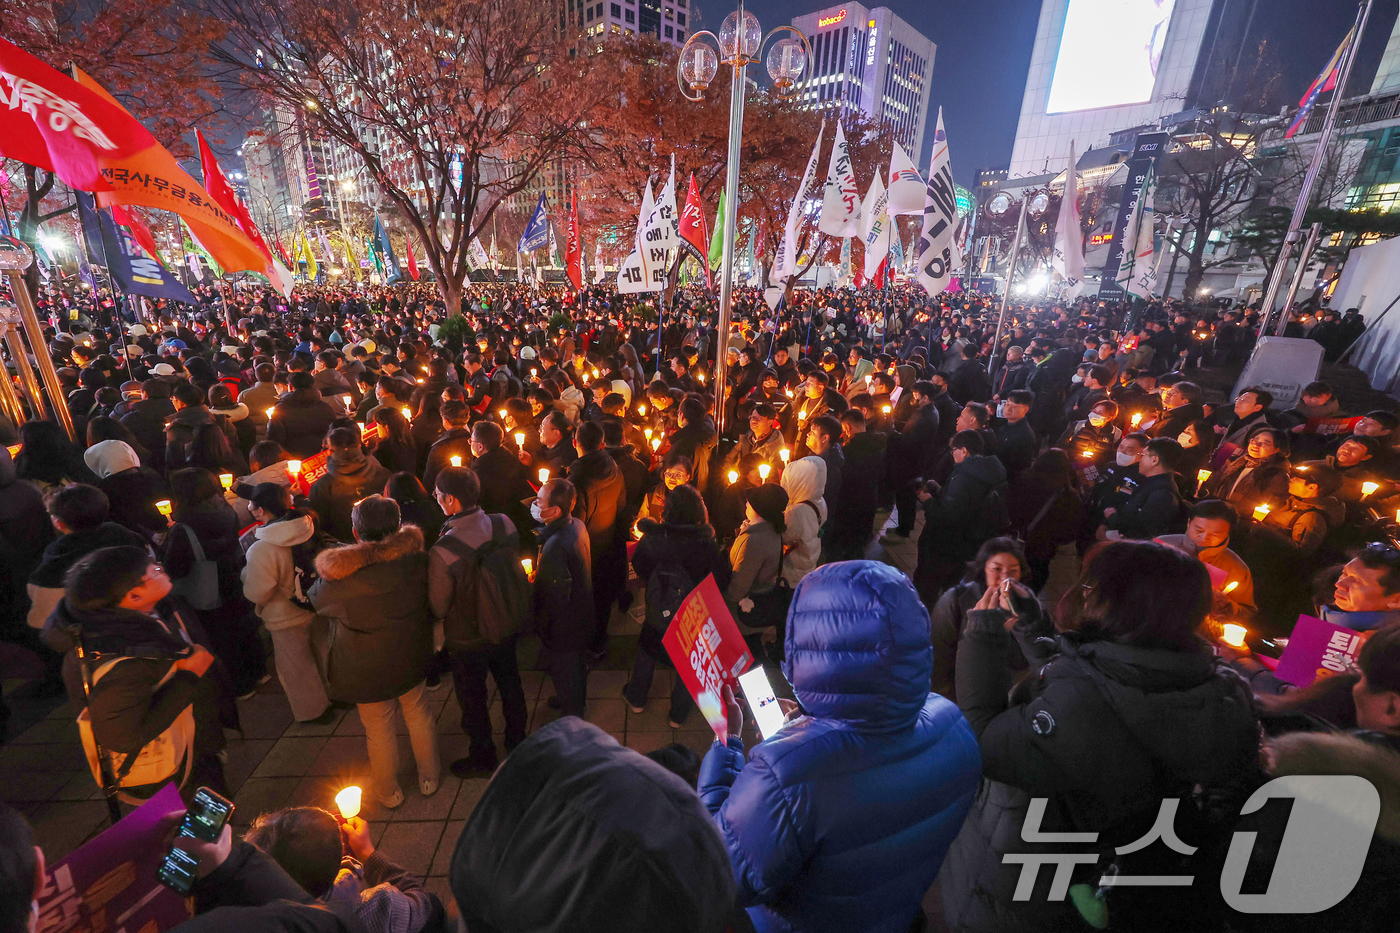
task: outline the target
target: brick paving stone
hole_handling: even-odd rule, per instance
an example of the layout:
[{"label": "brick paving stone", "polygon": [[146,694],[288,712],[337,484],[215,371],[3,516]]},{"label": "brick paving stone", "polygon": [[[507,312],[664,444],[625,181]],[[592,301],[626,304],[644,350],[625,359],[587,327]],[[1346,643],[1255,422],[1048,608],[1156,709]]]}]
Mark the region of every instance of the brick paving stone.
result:
[{"label": "brick paving stone", "polygon": [[278,739],[251,776],[258,777],[298,776],[306,774],[308,766],[312,763],[328,741],[328,737],[286,737]]},{"label": "brick paving stone", "polygon": [[466,820],[452,820],[447,822],[429,871],[430,877],[447,875],[450,870],[451,858],[457,842],[465,825]]},{"label": "brick paving stone", "polygon": [[384,850],[385,856],[408,871],[421,877],[427,876],[445,825],[444,821],[393,822],[389,823],[376,847]]}]

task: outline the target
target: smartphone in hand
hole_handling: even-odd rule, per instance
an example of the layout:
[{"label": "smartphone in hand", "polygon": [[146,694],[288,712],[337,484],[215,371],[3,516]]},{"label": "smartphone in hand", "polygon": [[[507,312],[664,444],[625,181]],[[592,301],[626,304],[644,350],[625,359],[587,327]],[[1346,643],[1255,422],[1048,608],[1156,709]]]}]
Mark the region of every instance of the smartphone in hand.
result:
[{"label": "smartphone in hand", "polygon": [[762,666],[756,664],[750,671],[739,676],[739,682],[763,739],[769,738],[782,728],[785,723],[785,717]]},{"label": "smartphone in hand", "polygon": [[[178,827],[175,837],[188,837],[211,843],[218,841],[234,809],[232,802],[206,787],[201,787],[196,792],[192,806],[187,810]],[[182,896],[188,895],[198,877],[199,862],[196,856],[173,844],[157,869],[157,877],[160,882]]]}]

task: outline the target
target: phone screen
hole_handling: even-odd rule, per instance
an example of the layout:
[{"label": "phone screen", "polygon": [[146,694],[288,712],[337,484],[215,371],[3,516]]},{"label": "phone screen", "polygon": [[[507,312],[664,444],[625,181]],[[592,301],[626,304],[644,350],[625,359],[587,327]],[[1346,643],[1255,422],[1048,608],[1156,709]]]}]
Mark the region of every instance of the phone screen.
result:
[{"label": "phone screen", "polygon": [[232,802],[205,787],[197,789],[192,805],[187,811],[180,825],[178,835],[194,837],[207,842],[216,842],[229,818],[233,809]]},{"label": "phone screen", "polygon": [[761,734],[765,739],[775,734],[785,724],[785,716],[773,692],[765,672],[761,665],[756,665],[752,670],[739,676],[740,685],[747,699]]},{"label": "phone screen", "polygon": [[197,877],[197,869],[198,863],[195,857],[179,848],[172,848],[167,854],[158,869],[157,876],[160,882],[182,896],[189,894]]}]

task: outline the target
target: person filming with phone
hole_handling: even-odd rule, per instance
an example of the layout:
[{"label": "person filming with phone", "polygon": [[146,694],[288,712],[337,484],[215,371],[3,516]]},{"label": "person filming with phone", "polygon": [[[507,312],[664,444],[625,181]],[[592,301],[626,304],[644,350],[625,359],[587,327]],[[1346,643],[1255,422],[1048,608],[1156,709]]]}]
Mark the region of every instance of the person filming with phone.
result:
[{"label": "person filming with phone", "polygon": [[[928,616],[909,580],[895,568],[872,560],[825,564],[806,575],[796,589],[787,621],[784,672],[801,707],[789,706],[787,723],[744,755],[743,716],[728,685],[722,689],[729,719],[727,743],[714,743],[700,767],[699,792],[729,852],[740,903],[760,930],[907,930],[972,804],[980,781],[981,762],[974,733],[952,702],[929,691],[933,665]],[[762,727],[767,698],[749,689],[751,672],[740,680]]]}]

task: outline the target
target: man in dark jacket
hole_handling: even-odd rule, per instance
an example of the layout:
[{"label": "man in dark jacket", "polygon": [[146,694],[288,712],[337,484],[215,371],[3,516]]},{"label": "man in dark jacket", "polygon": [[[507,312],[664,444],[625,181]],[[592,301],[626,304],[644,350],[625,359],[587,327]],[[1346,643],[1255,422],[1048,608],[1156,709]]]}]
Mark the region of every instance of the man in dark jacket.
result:
[{"label": "man in dark jacket", "polygon": [[532,511],[545,526],[541,534],[541,550],[535,574],[533,603],[535,628],[547,654],[546,667],[554,684],[558,706],[564,715],[583,716],[585,712],[587,671],[585,657],[597,634],[592,618],[579,608],[593,605],[590,546],[587,526],[572,514],[577,498],[574,486],[568,480],[555,477],[541,487]]},{"label": "man in dark jacket", "polygon": [[177,412],[170,399],[172,388],[169,382],[156,378],[149,378],[142,383],[142,400],[132,404],[130,411],[121,417],[122,424],[128,428],[151,455],[151,467],[159,473],[164,473],[166,440],[164,428],[167,421]]},{"label": "man in dark jacket", "polygon": [[595,725],[571,718],[550,723],[530,736],[504,763],[473,810],[451,857],[450,882],[466,928],[512,933],[565,933],[605,929],[611,933],[717,933],[748,928],[743,917],[734,918],[734,876],[722,839],[690,785],[658,764],[619,745]]},{"label": "man in dark jacket", "polygon": [[1006,423],[996,430],[996,447],[993,452],[1005,468],[1009,482],[1030,467],[1035,458],[1039,444],[1028,417],[1034,405],[1035,395],[1029,390],[1017,390],[1004,402],[1003,413]]},{"label": "man in dark jacket", "polygon": [[424,487],[430,491],[434,488],[435,478],[441,470],[453,465],[451,457],[458,457],[457,466],[470,466],[472,461],[471,434],[468,428],[470,412],[465,403],[456,399],[441,404],[440,415],[445,430],[428,451],[422,479]]},{"label": "man in dark jacket", "polygon": [[[1007,483],[1006,469],[996,457],[984,454],[981,433],[963,430],[953,437],[951,447],[956,464],[947,484],[939,488],[920,488],[918,495],[926,517],[918,543],[919,549],[914,581],[926,605],[933,605],[942,588],[960,576],[963,566],[976,552],[982,541],[978,530],[999,512],[1004,518]],[[1002,530],[990,526],[991,535]]]},{"label": "man in dark jacket", "polygon": [[427,702],[425,680],[433,643],[432,621],[428,609],[428,558],[423,550],[423,533],[416,525],[402,525],[399,504],[393,499],[371,494],[354,505],[352,516],[354,545],[328,548],[317,554],[315,564],[319,579],[308,594],[314,608],[330,625],[326,678],[330,698],[356,704],[365,731],[374,793],[381,804],[393,810],[405,800],[398,781],[399,751],[396,723],[400,715],[407,726],[416,762],[420,791],[425,798],[437,792],[440,776],[436,722]]},{"label": "man in dark jacket", "polygon": [[1140,478],[1131,496],[1120,507],[1104,509],[1104,524],[1097,535],[1101,540],[1138,539],[1151,539],[1161,535],[1176,532],[1181,521],[1181,500],[1176,481],[1175,466],[1181,455],[1181,446],[1176,440],[1163,437],[1149,441],[1138,462]]},{"label": "man in dark jacket", "polygon": [[268,429],[268,439],[277,442],[292,455],[306,459],[320,452],[328,428],[338,415],[314,387],[314,378],[310,373],[298,372],[291,374],[289,383],[291,391],[276,403]]},{"label": "man in dark jacket", "polygon": [[108,520],[110,505],[107,496],[94,486],[74,484],[62,489],[51,498],[48,508],[53,527],[60,535],[44,549],[39,566],[33,570],[28,579],[28,592],[31,602],[27,623],[31,628],[39,629],[62,598],[66,574],[83,557],[99,549],[118,546],[146,547],[146,541],[134,532]]},{"label": "man in dark jacket", "polygon": [[861,558],[871,535],[879,500],[879,486],[875,479],[885,475],[886,438],[882,433],[866,431],[865,417],[859,409],[850,409],[841,416],[843,443],[841,447],[844,459],[840,486],[836,493],[825,497],[829,512],[829,523],[823,540],[824,558],[827,562]]},{"label": "man in dark jacket", "polygon": [[1171,439],[1175,440],[1190,423],[1204,418],[1204,410],[1201,404],[1202,393],[1199,387],[1192,383],[1181,381],[1164,389],[1162,396],[1165,409],[1159,418],[1147,431],[1150,437]]},{"label": "man in dark jacket", "polygon": [[490,515],[479,506],[481,487],[475,472],[463,467],[449,467],[438,474],[433,494],[448,518],[439,538],[429,553],[428,596],[432,616],[443,624],[444,637],[461,716],[462,731],[471,739],[468,755],[451,763],[452,774],[460,778],[490,776],[498,764],[488,707],[487,674],[494,678],[501,700],[505,727],[504,744],[508,753],[525,739],[528,715],[516,654],[518,634],[510,634],[493,644],[483,635],[474,612],[469,612],[462,599],[476,591],[478,564],[463,557],[466,549],[476,553],[490,543],[519,553],[519,535],[509,517],[497,514],[498,531]]},{"label": "man in dark jacket", "polygon": [[682,400],[677,413],[677,429],[669,438],[670,448],[667,457],[684,456],[692,462],[692,484],[703,493],[707,492],[709,484],[709,462],[716,445],[716,434],[712,421],[705,412],[704,404],[694,397]]},{"label": "man in dark jacket", "polygon": [[914,527],[916,507],[916,480],[929,475],[938,457],[937,438],[940,431],[940,414],[932,402],[936,391],[930,382],[920,381],[912,387],[913,412],[901,432],[889,437],[889,455],[887,459],[888,479],[895,492],[895,500],[898,511],[898,523],[891,533],[906,539]]},{"label": "man in dark jacket", "polygon": [[992,386],[984,363],[977,359],[978,348],[970,343],[961,348],[962,361],[953,372],[949,381],[949,394],[954,401],[961,405],[970,401],[987,402],[992,394]]},{"label": "man in dark jacket", "polygon": [[541,421],[538,430],[538,439],[542,449],[536,454],[522,453],[521,461],[530,467],[531,474],[542,468],[548,469],[550,477],[563,476],[577,456],[572,441],[572,428],[567,418],[560,410],[550,410]]},{"label": "man in dark jacket", "polygon": [[1006,361],[998,370],[992,382],[992,397],[994,401],[1001,401],[1008,397],[1011,391],[1025,387],[1026,380],[1034,367],[1024,356],[1024,348],[1020,346],[1012,346],[1007,349]]},{"label": "man in dark jacket", "polygon": [[595,422],[582,422],[575,431],[574,445],[579,458],[569,467],[567,475],[577,494],[572,514],[586,525],[590,544],[592,593],[594,604],[595,635],[591,646],[594,653],[600,655],[606,650],[608,623],[613,603],[625,591],[627,578],[626,538],[627,528],[618,523],[627,503],[626,486],[620,468],[605,450],[602,427]]},{"label": "man in dark jacket", "polygon": [[320,518],[322,530],[344,543],[354,541],[351,514],[354,504],[365,497],[382,491],[390,474],[374,457],[363,452],[357,432],[347,427],[333,430],[328,439],[330,455],[327,462],[327,474],[313,482],[309,491],[310,505]]},{"label": "man in dark jacket", "polygon": [[623,529],[629,529],[635,520],[651,481],[648,464],[637,458],[633,447],[625,442],[625,425],[620,420],[611,419],[601,422],[604,438],[605,450],[618,466],[622,473],[627,498],[624,512],[619,521]]},{"label": "man in dark jacket", "polygon": [[522,551],[534,550],[535,542],[528,502],[536,495],[530,480],[530,470],[503,445],[503,431],[494,421],[482,420],[473,425],[471,446],[474,459],[470,466],[480,482],[481,491],[479,505],[486,513],[500,513],[507,516],[520,534]]}]

